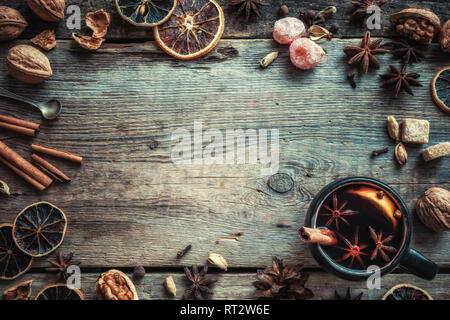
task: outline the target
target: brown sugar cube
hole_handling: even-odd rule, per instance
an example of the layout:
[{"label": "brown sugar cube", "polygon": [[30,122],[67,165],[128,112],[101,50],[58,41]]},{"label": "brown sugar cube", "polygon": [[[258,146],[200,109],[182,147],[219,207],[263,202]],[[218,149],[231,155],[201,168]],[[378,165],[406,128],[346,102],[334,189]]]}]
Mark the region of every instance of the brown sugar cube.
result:
[{"label": "brown sugar cube", "polygon": [[422,156],[424,160],[424,161],[428,162],[436,159],[450,154],[450,142],[444,142],[430,147],[422,151]]},{"label": "brown sugar cube", "polygon": [[427,144],[429,137],[429,123],[427,120],[413,119],[404,119],[402,123],[402,140],[404,143],[423,144]]}]

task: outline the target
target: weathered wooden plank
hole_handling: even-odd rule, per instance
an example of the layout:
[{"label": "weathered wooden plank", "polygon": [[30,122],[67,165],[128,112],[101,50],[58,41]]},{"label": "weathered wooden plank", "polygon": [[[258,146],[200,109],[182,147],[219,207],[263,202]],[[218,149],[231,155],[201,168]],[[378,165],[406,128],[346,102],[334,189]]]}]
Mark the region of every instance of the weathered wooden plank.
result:
[{"label": "weathered wooden plank", "polygon": [[[273,24],[278,19],[278,11],[282,3],[290,8],[290,16],[297,17],[302,10],[314,10],[318,11],[330,5],[336,6],[338,10],[335,16],[326,23],[335,24],[341,29],[339,33],[345,37],[360,37],[365,31],[359,24],[353,25],[348,22],[353,8],[349,1],[333,0],[321,0],[302,2],[295,0],[280,1],[276,0],[265,0],[268,5],[260,8],[261,15],[259,19],[253,17],[246,23],[242,17],[236,16],[235,10],[227,5],[228,0],[218,0],[224,9],[226,20],[225,38],[272,38]],[[83,17],[88,12],[103,8],[112,14],[112,25],[108,34],[108,40],[114,41],[147,40],[153,37],[151,29],[134,27],[123,21],[116,12],[115,1],[109,0],[67,0],[67,5],[79,5]],[[389,14],[410,7],[427,8],[433,11],[444,21],[450,18],[448,0],[435,0],[424,2],[416,0],[415,1],[399,1],[391,1],[383,7],[384,11],[381,22],[382,29],[373,31],[376,35],[388,34],[390,29]],[[56,29],[57,37],[63,39],[69,39],[72,31],[67,28],[65,21],[58,24],[43,23],[22,1],[0,1],[0,5],[7,5],[19,9],[29,22],[31,27],[27,29],[21,38],[28,39],[32,37],[42,30],[50,27]]]},{"label": "weathered wooden plank", "polygon": [[[345,295],[347,287],[351,288],[353,297],[363,291],[363,300],[377,300],[381,299],[385,292],[395,285],[402,283],[409,283],[420,287],[428,291],[434,299],[439,300],[450,299],[450,294],[447,289],[450,285],[450,275],[446,274],[440,274],[432,281],[421,280],[410,275],[400,274],[393,274],[386,276],[381,279],[381,285],[380,289],[368,290],[365,282],[353,282],[345,281],[323,272],[315,272],[311,274],[306,287],[310,288],[315,294],[314,300],[318,300],[335,299],[334,292],[336,289],[341,295]],[[135,282],[140,300],[170,299],[180,299],[186,286],[184,275],[177,273],[171,273],[149,273],[142,279]],[[209,298],[216,299],[251,299],[254,291],[252,284],[255,279],[255,274],[251,273],[224,273],[222,274],[211,274],[210,277],[218,278],[218,282],[213,286],[214,295]],[[10,282],[0,282],[0,292],[22,281],[33,279],[32,299],[41,288],[54,281],[54,275],[38,273],[29,273],[20,279]],[[89,273],[82,275],[81,288],[87,299],[91,300],[96,299],[95,290],[95,282],[99,274]],[[177,294],[176,298],[171,298],[166,292],[162,284],[164,280],[169,274],[173,275],[177,288]]]},{"label": "weathered wooden plank", "polygon": [[[347,68],[341,48],[354,40],[334,40],[323,45],[329,53],[323,64],[308,73],[291,67],[285,47],[275,46],[271,40],[223,40],[214,53],[196,61],[183,63],[166,56],[152,43],[121,45],[108,44],[96,54],[81,52],[68,41],[62,41],[58,49],[49,54],[55,75],[42,86],[22,85],[7,75],[0,80],[1,85],[15,92],[41,100],[56,97],[61,98],[66,108],[57,122],[43,122],[41,133],[34,140],[2,132],[1,139],[28,158],[32,141],[70,150],[85,157],[85,164],[81,167],[58,161],[53,161],[74,179],[69,185],[55,185],[46,193],[38,194],[0,165],[0,177],[10,183],[14,196],[0,200],[0,217],[2,222],[12,221],[17,213],[28,204],[40,200],[49,200],[67,211],[70,225],[63,249],[74,250],[85,267],[123,266],[180,266],[175,253],[190,242],[194,247],[182,263],[203,263],[211,250],[223,254],[232,267],[263,267],[275,253],[290,262],[304,261],[307,266],[316,266],[307,249],[297,238],[296,231],[301,224],[312,197],[326,184],[340,177],[358,175],[371,176],[392,185],[403,197],[412,211],[419,195],[430,186],[450,187],[448,158],[425,164],[419,159],[420,147],[408,147],[409,163],[400,169],[392,158],[393,145],[384,129],[386,115],[393,115],[398,118],[415,117],[428,119],[431,125],[430,144],[448,140],[449,118],[431,102],[428,85],[433,73],[446,62],[435,46],[430,50],[426,64],[414,65],[411,70],[421,71],[424,87],[416,89],[414,98],[404,94],[394,100],[390,93],[379,88],[379,80],[374,72],[358,80],[359,89],[353,90],[345,80]],[[194,121],[202,121],[204,129],[275,128],[280,130],[280,171],[289,174],[295,182],[294,189],[282,196],[266,186],[267,177],[261,175],[261,165],[174,165],[170,157],[172,132],[180,128],[193,129]],[[413,246],[443,266],[449,266],[449,233],[437,234],[428,231],[415,217]],[[1,99],[0,112],[40,122],[38,115],[17,103]],[[281,51],[281,57],[267,70],[259,70],[259,58],[276,49]],[[219,237],[243,231],[245,235],[237,242],[216,242]],[[371,150],[385,146],[391,147],[391,153],[372,159]],[[10,44],[1,46],[0,56],[4,56]],[[380,59],[385,70],[389,57],[385,56]]]}]

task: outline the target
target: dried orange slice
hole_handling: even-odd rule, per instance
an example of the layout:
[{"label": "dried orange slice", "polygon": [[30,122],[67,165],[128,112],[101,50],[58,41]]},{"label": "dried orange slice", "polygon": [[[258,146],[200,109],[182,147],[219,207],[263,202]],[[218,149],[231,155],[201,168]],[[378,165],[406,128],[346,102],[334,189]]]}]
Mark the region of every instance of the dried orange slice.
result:
[{"label": "dried orange slice", "polygon": [[450,113],[450,66],[447,66],[440,69],[434,76],[431,82],[431,91],[434,102],[443,110],[448,113]]},{"label": "dried orange slice", "polygon": [[66,300],[64,301],[73,300],[85,300],[83,293],[79,289],[75,288],[71,289],[67,285],[63,284],[52,284],[45,287],[36,295],[35,300]]},{"label": "dried orange slice", "polygon": [[27,254],[33,257],[39,257],[47,255],[57,249],[63,242],[67,226],[67,219],[63,211],[52,204],[47,202],[40,202],[26,207],[15,219],[13,230],[13,239],[18,248]]},{"label": "dried orange slice", "polygon": [[182,60],[188,60],[200,57],[210,52],[217,44],[221,38],[224,30],[225,20],[222,8],[213,0],[179,0],[174,12],[171,16],[168,21],[154,28],[154,33],[155,39],[161,48],[167,53],[172,56]]},{"label": "dried orange slice", "polygon": [[178,0],[116,0],[116,7],[119,14],[124,20],[136,26],[147,27],[152,27],[158,25],[167,21],[174,10]]},{"label": "dried orange slice", "polygon": [[0,227],[0,280],[12,280],[17,278],[26,272],[30,269],[33,262],[33,258],[29,255],[23,252],[18,248],[14,242],[12,232],[13,228],[13,224],[1,224]]},{"label": "dried orange slice", "polygon": [[405,284],[400,284],[393,287],[382,297],[382,300],[433,300],[432,296],[425,290],[419,287],[409,284],[403,283]]}]

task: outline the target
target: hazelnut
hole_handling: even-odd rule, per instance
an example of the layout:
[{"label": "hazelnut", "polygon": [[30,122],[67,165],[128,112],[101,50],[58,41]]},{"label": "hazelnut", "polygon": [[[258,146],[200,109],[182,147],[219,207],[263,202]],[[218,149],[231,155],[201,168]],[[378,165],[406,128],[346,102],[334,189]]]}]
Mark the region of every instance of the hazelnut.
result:
[{"label": "hazelnut", "polygon": [[25,29],[28,25],[27,22],[21,14],[20,12],[15,9],[5,6],[0,6],[0,41],[6,41],[13,40],[20,36]]},{"label": "hazelnut", "polygon": [[425,193],[418,199],[416,207],[416,213],[423,224],[435,232],[450,231],[450,191],[436,186],[425,191]]},{"label": "hazelnut", "polygon": [[99,300],[138,300],[138,295],[136,291],[135,287],[132,281],[122,272],[118,270],[112,269],[100,275],[95,285],[96,293]]}]

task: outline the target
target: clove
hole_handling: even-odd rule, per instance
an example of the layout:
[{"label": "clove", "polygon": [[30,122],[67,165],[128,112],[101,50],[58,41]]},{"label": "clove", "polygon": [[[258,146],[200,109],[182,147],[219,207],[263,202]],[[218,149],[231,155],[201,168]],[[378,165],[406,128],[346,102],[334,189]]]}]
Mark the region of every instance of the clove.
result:
[{"label": "clove", "polygon": [[188,245],[187,247],[182,250],[178,251],[177,256],[178,259],[181,259],[183,257],[191,250],[192,246],[193,245]]},{"label": "clove", "polygon": [[377,150],[372,151],[372,156],[375,157],[379,156],[380,155],[388,152],[390,150],[387,148],[388,147]]},{"label": "clove", "polygon": [[350,83],[352,87],[352,88],[356,88],[357,86],[356,82],[355,81],[355,74],[353,72],[349,72],[348,74],[347,72],[347,78]]}]

